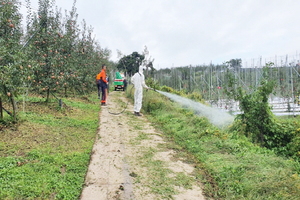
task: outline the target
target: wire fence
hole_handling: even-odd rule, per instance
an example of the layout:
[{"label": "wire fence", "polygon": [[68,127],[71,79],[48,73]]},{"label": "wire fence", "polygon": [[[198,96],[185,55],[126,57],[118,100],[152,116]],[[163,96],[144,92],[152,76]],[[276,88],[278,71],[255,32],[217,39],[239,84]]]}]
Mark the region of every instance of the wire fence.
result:
[{"label": "wire fence", "polygon": [[[276,82],[276,86],[273,94],[271,95],[269,100],[273,107],[274,111],[283,113],[284,112],[300,112],[300,61],[300,54],[294,55],[276,56],[268,58],[260,58],[242,61],[241,66],[231,68],[231,73],[233,73],[236,80],[236,87],[242,87],[247,92],[252,92],[259,86],[263,75],[263,67],[272,62],[269,73],[270,78]],[[191,66],[181,67],[158,70],[155,75],[155,79],[158,81],[160,85],[165,85],[178,90],[184,90],[187,92],[200,92],[204,98],[213,106],[223,109],[238,112],[238,106],[237,102],[233,102],[227,98],[224,88],[228,82],[227,69],[231,67],[226,64],[218,65],[209,64],[211,65]]]}]

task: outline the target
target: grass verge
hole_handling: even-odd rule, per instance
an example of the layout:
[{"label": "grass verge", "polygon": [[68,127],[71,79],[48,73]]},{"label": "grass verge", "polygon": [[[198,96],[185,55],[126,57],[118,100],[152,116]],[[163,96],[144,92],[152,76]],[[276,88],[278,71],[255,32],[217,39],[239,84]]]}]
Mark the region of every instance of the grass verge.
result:
[{"label": "grass verge", "polygon": [[157,93],[149,92],[144,95],[143,111],[151,114],[150,120],[164,133],[165,137],[174,142],[179,146],[176,150],[189,152],[194,158],[202,172],[199,175],[205,187],[204,192],[206,196],[216,199],[280,199],[285,200],[298,199],[300,195],[300,164],[292,159],[278,156],[271,151],[253,144],[245,137],[237,133],[226,130],[221,130],[210,124],[206,118],[196,116],[192,111],[186,110]]},{"label": "grass verge", "polygon": [[90,157],[90,153],[93,145],[98,126],[98,115],[99,107],[95,99],[91,99],[84,97],[63,99],[64,104],[63,108],[58,107],[58,102],[54,100],[48,103],[43,102],[44,100],[33,96],[25,105],[24,112],[20,113],[21,120],[17,127],[3,129],[0,133],[0,199],[78,199],[80,195]]}]

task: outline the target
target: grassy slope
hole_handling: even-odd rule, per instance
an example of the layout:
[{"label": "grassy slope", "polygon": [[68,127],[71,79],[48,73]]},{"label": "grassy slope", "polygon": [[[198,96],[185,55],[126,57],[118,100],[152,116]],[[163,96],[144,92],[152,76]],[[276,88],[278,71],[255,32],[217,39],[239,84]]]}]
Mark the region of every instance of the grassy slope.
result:
[{"label": "grassy slope", "polygon": [[147,92],[144,97],[143,110],[151,114],[151,119],[158,129],[164,130],[165,136],[176,143],[178,152],[184,150],[192,154],[201,169],[206,173],[202,174],[200,178],[205,184],[205,194],[216,199],[295,199],[299,199],[300,193],[300,164],[290,159],[279,157],[270,151],[259,147],[253,144],[237,133],[231,133],[225,130],[220,130],[212,125],[204,118],[196,116],[190,111],[185,110],[181,108],[176,104],[163,97],[157,93],[151,92]]},{"label": "grassy slope", "polygon": [[57,101],[52,102],[45,104],[42,99],[34,98],[26,103],[25,112],[20,114],[22,121],[16,129],[5,129],[0,132],[0,190],[0,199],[32,199],[36,198],[45,199],[77,199],[80,195],[90,157],[91,148],[94,142],[96,132],[98,125],[98,115],[99,107],[97,103],[86,98],[76,99],[67,99],[63,100],[66,105],[63,109],[59,109]]},{"label": "grassy slope", "polygon": [[[19,126],[17,130],[7,129],[0,131],[0,199],[32,199],[36,198],[47,199],[77,199],[80,194],[98,124],[98,115],[99,107],[96,103],[85,98],[64,100],[68,107],[58,110],[56,101],[47,105],[41,102],[37,103],[28,103],[22,116],[24,120]],[[237,134],[218,129],[210,124],[205,118],[195,116],[192,112],[182,109],[167,99],[153,92],[146,92],[143,110],[151,114],[150,119],[164,132],[165,136],[177,144],[169,146],[178,152],[183,151],[189,152],[193,161],[198,162],[199,175],[195,177],[204,182],[206,195],[218,199],[298,199],[300,192],[299,164],[294,161],[276,156],[271,152],[254,145],[244,138]]]}]

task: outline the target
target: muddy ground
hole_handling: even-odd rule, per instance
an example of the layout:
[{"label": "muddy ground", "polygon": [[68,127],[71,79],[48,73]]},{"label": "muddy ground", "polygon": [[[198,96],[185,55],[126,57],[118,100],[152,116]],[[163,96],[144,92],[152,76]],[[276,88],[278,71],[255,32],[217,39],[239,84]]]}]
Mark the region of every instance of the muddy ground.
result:
[{"label": "muddy ground", "polygon": [[[205,199],[202,193],[201,185],[194,176],[194,165],[189,163],[176,152],[168,147],[167,141],[162,137],[162,133],[156,130],[147,119],[147,116],[138,117],[133,115],[133,107],[124,96],[124,92],[118,91],[109,93],[107,106],[102,108],[99,114],[100,122],[99,129],[92,152],[91,159],[81,197],[82,200],[147,200],[164,199],[187,200],[201,200]],[[178,184],[166,181],[163,185],[154,185],[155,179],[162,178],[157,176],[155,168],[155,162],[159,163],[160,167],[163,171],[168,173],[166,177],[174,177],[180,174],[189,177],[188,187],[184,187]],[[160,192],[159,188],[168,188],[164,191],[173,191],[171,194],[166,196],[163,189]],[[146,156],[150,152],[154,154],[150,158]],[[117,114],[125,108],[124,112]]]}]

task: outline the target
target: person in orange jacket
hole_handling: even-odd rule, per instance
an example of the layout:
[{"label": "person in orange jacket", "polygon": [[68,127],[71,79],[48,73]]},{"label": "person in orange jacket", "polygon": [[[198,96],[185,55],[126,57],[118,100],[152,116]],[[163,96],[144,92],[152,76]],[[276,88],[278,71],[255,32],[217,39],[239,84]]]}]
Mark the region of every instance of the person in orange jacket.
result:
[{"label": "person in orange jacket", "polygon": [[96,79],[98,91],[98,97],[100,100],[100,89],[101,91],[101,95],[102,93],[101,100],[101,105],[106,105],[107,92],[108,82],[106,78],[106,66],[104,63],[102,66],[102,69],[100,73],[98,75],[97,73]]}]

